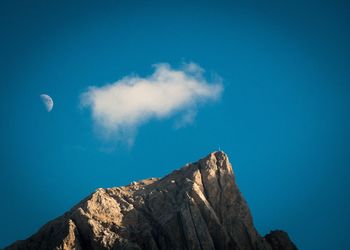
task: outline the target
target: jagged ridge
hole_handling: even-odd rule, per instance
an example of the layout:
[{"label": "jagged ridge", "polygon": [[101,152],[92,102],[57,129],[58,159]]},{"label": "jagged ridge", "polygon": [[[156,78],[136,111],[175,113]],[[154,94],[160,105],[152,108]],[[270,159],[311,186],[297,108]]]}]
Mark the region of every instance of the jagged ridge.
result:
[{"label": "jagged ridge", "polygon": [[268,250],[281,249],[297,249],[284,231],[274,231],[265,237],[261,237],[254,228],[249,209],[235,182],[231,165],[226,154],[220,151],[211,153],[207,157],[173,172],[161,179],[153,178],[133,183],[127,186],[97,190],[62,216],[48,223],[35,234],[26,240],[17,242],[5,249],[264,249]]}]

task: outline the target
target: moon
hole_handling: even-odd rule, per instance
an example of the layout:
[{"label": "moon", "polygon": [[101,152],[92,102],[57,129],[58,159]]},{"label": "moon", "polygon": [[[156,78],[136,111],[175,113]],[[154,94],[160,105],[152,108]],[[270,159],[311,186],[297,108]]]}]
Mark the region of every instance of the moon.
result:
[{"label": "moon", "polygon": [[53,104],[54,104],[52,99],[49,95],[45,94],[41,94],[40,97],[48,113],[49,112],[52,110],[53,106]]}]

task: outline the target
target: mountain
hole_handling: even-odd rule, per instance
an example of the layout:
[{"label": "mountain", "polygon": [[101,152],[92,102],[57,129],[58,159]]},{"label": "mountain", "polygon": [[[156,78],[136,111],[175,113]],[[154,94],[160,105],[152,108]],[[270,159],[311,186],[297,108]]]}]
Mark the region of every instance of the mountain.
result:
[{"label": "mountain", "polygon": [[104,189],[100,188],[63,215],[51,221],[42,227],[36,234],[25,240],[16,242],[5,249],[250,249],[273,250],[281,249],[290,250],[297,249],[285,232],[277,230],[272,232],[264,237],[260,236],[254,227],[249,209],[236,184],[232,168],[225,153],[218,151],[210,154],[206,157],[194,163],[189,164],[160,179],[152,178],[132,183],[128,186]]}]

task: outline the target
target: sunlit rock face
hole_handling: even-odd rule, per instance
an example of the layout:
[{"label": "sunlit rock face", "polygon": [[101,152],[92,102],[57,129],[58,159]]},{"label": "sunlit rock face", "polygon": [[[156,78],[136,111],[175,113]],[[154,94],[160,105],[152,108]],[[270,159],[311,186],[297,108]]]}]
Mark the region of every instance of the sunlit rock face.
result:
[{"label": "sunlit rock face", "polygon": [[270,250],[285,249],[292,250],[296,248],[285,232],[277,230],[264,237],[260,236],[254,227],[249,209],[236,184],[232,168],[226,154],[220,151],[211,153],[206,157],[194,163],[185,166],[160,179],[152,178],[132,183],[127,186],[97,190],[62,216],[50,222],[44,226],[34,235],[26,240],[16,242],[6,249],[263,249]]}]

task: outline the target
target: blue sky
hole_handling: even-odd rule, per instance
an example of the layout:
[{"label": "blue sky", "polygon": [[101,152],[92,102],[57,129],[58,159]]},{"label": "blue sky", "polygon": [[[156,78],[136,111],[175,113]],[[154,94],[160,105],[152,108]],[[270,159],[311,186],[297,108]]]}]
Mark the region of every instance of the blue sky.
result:
[{"label": "blue sky", "polygon": [[[97,2],[83,1],[2,1],[0,11],[1,42],[0,127],[0,193],[2,202],[0,208],[0,247],[29,236],[47,221],[60,215],[97,188],[124,185],[134,180],[152,177],[160,177],[185,164],[220,148],[228,154],[233,165],[239,187],[250,205],[256,227],[262,235],[275,228],[285,229],[301,249],[347,249],[350,245],[348,234],[350,203],[350,131],[350,68],[349,2],[344,1],[296,1],[114,1]],[[81,108],[81,94],[87,91],[90,85],[99,88],[118,81],[126,76],[138,76],[143,79],[153,74],[157,63],[168,63],[175,71],[193,61],[205,70],[202,77],[209,84],[221,83],[223,88],[216,99],[195,106],[196,115],[189,124],[178,129],[175,125],[189,106],[163,117],[150,117],[138,124],[131,147],[120,141],[115,134],[106,140],[99,135],[89,107]],[[38,96],[43,93],[51,95],[55,103],[53,110],[47,113]]]}]

